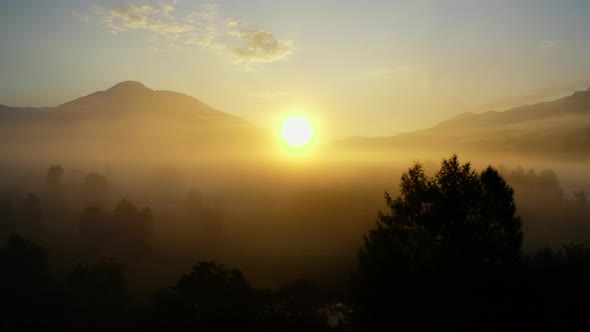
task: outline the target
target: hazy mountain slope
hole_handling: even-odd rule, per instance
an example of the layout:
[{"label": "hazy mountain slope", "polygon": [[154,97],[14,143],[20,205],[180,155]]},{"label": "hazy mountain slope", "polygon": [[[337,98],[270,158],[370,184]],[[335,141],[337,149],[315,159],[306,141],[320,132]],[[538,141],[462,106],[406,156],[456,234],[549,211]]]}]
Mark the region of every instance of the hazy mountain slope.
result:
[{"label": "hazy mountain slope", "polygon": [[114,157],[136,155],[181,155],[213,153],[222,149],[224,153],[243,152],[246,147],[259,146],[264,137],[265,133],[241,118],[227,114],[213,108],[190,96],[170,91],[154,91],[137,82],[127,81],[118,84],[104,91],[99,91],[55,107],[45,108],[14,108],[0,105],[0,146],[5,154],[34,154],[34,152],[58,155],[64,153],[97,157],[107,155]]},{"label": "hazy mountain slope", "polygon": [[514,125],[520,123],[524,123],[565,116],[590,116],[590,88],[585,91],[578,91],[569,96],[553,101],[517,107],[503,112],[492,111],[480,114],[470,113],[465,113],[443,122],[436,126],[436,128],[453,129],[457,129],[498,126],[507,125]]},{"label": "hazy mountain slope", "polygon": [[99,91],[63,104],[56,108],[69,116],[74,114],[81,115],[90,112],[106,112],[119,115],[127,113],[141,112],[145,115],[154,112],[158,115],[177,116],[184,116],[196,121],[200,121],[204,123],[245,124],[245,120],[222,112],[212,108],[193,97],[179,93],[168,91],[155,91],[148,88],[139,82],[127,81],[118,84],[105,91]]},{"label": "hazy mountain slope", "polygon": [[470,152],[490,154],[528,156],[545,158],[590,159],[590,89],[553,101],[518,107],[502,112],[470,113],[462,114],[431,128],[389,137],[373,138],[352,138],[338,143],[339,148],[359,150],[401,150],[413,152],[422,151],[431,151],[447,153],[458,152]]}]

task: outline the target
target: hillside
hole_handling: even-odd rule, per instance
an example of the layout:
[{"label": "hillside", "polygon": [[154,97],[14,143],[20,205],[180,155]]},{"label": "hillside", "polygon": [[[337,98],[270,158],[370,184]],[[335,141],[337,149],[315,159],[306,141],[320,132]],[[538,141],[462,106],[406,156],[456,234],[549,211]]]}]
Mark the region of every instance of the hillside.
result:
[{"label": "hillside", "polygon": [[97,158],[108,156],[114,158],[145,155],[168,155],[207,154],[217,152],[221,149],[226,153],[243,151],[245,147],[259,146],[265,135],[262,131],[243,119],[217,110],[190,96],[170,91],[158,91],[150,89],[138,82],[127,81],[118,84],[106,90],[93,93],[55,107],[27,108],[0,106],[0,146],[4,155],[17,157],[25,151],[38,150],[40,154],[60,156],[67,152],[69,156],[76,155]]},{"label": "hillside", "polygon": [[376,150],[395,151],[433,151],[447,153],[462,152],[526,156],[551,159],[556,158],[572,160],[590,160],[590,89],[576,92],[569,96],[553,101],[518,107],[500,112],[492,111],[484,113],[465,113],[443,122],[431,128],[393,136],[376,138],[366,137],[351,138],[337,143],[338,148],[368,151]]}]

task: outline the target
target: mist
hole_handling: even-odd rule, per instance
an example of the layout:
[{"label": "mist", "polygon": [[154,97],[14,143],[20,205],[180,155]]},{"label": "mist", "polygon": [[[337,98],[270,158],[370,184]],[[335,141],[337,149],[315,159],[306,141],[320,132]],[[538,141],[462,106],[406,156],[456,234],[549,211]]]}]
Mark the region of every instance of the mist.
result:
[{"label": "mist", "polygon": [[[515,205],[512,219],[522,236],[516,247],[519,265],[507,260],[499,266],[522,266],[523,272],[510,271],[527,280],[519,292],[539,281],[527,279],[534,269],[560,266],[590,240],[590,170],[586,136],[590,91],[578,92],[556,101],[499,112],[461,115],[434,127],[390,137],[357,137],[334,141],[321,140],[321,135],[303,147],[288,146],[278,130],[263,128],[210,107],[193,97],[173,92],[153,90],[138,82],[125,82],[53,108],[1,108],[0,179],[0,246],[11,255],[26,255],[20,247],[47,253],[46,272],[60,296],[47,297],[67,306],[92,299],[85,292],[108,286],[119,298],[101,298],[106,304],[80,311],[92,320],[103,307],[114,311],[105,326],[132,324],[138,331],[161,324],[193,324],[191,315],[178,320],[172,302],[187,279],[196,285],[216,276],[248,282],[240,286],[255,292],[243,299],[245,306],[260,302],[262,306],[277,305],[271,312],[286,327],[295,328],[304,322],[328,329],[350,330],[354,327],[391,324],[363,312],[382,302],[379,294],[367,303],[357,290],[372,291],[381,278],[365,284],[375,268],[391,273],[388,261],[366,264],[378,241],[377,232],[392,227],[386,214],[391,209],[391,219],[405,214],[397,204],[413,204],[411,195],[433,200],[424,206],[438,206],[440,197],[407,192],[415,183],[408,179],[419,166],[423,183],[445,196],[446,174],[455,172],[466,179],[451,186],[455,190],[468,190],[472,177],[485,186],[491,175],[506,183],[505,193]],[[444,202],[435,218],[459,212],[473,196],[467,195]],[[285,309],[277,304],[304,293],[313,298],[298,298],[297,309]],[[444,280],[455,262],[451,260],[436,269]],[[309,317],[290,322],[294,310],[306,310]],[[251,313],[231,321],[241,326],[258,314]],[[474,202],[466,206],[486,209],[486,204]],[[459,270],[467,269],[473,263],[460,261]],[[474,280],[488,282],[488,276],[477,275]],[[460,243],[459,247],[469,251],[473,244]],[[550,254],[552,263],[537,261]],[[515,301],[530,301],[511,293]],[[457,293],[464,292],[464,286],[454,285]],[[213,301],[203,294],[197,301]],[[226,284],[219,292],[238,286]],[[158,317],[162,322],[151,321],[148,316]],[[424,277],[418,272],[412,283]],[[436,258],[444,262],[452,255]],[[417,285],[416,293],[426,289]],[[477,265],[469,273],[484,267]]]}]

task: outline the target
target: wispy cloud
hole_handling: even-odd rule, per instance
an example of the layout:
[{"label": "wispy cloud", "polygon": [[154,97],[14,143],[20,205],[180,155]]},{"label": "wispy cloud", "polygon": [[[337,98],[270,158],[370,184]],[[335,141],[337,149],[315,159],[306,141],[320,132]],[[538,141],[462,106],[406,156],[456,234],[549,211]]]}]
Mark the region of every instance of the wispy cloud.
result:
[{"label": "wispy cloud", "polygon": [[558,43],[556,41],[548,39],[544,40],[543,39],[540,43],[540,47],[544,49],[550,49],[558,47]]},{"label": "wispy cloud", "polygon": [[[253,65],[273,62],[283,59],[293,52],[293,41],[286,39],[279,39],[272,32],[258,28],[252,28],[245,20],[232,18],[223,18],[220,14],[220,7],[216,4],[202,4],[195,10],[180,16],[177,12],[176,1],[153,5],[145,3],[118,7],[106,7],[95,5],[91,8],[89,13],[74,13],[75,17],[84,22],[95,23],[105,27],[113,34],[137,32],[143,31],[148,34],[146,40],[151,42],[164,44],[168,47],[198,47],[211,49],[230,59],[236,63],[248,68]],[[159,45],[151,48],[161,50],[163,46]]]},{"label": "wispy cloud", "polygon": [[235,34],[241,42],[240,46],[232,48],[232,55],[235,60],[240,63],[265,63],[277,61],[289,55],[293,50],[292,42],[288,40],[280,40],[275,37],[272,32],[258,29],[260,30],[240,31]]}]

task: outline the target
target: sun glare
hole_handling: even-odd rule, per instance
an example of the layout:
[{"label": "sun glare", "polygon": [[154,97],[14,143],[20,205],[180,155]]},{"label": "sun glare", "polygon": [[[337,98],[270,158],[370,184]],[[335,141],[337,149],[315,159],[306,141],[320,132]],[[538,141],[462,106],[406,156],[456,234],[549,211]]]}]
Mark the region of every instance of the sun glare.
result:
[{"label": "sun glare", "polygon": [[310,143],[312,139],[314,134],[312,126],[308,120],[302,117],[298,116],[293,116],[286,119],[283,124],[281,130],[281,135],[283,139],[289,146],[297,148],[302,147]]}]

